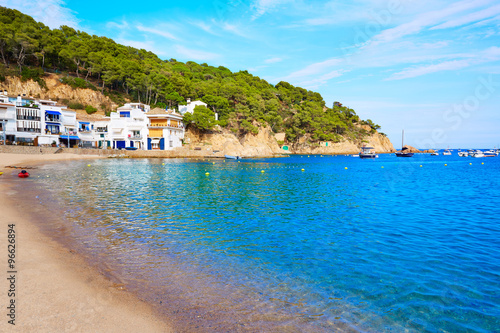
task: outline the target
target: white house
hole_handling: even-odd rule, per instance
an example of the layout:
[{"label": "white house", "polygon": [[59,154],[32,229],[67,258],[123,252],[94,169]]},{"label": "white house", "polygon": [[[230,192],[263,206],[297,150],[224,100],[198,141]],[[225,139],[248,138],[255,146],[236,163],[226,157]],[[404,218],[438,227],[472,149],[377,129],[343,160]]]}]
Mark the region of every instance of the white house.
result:
[{"label": "white house", "polygon": [[110,118],[107,137],[111,144],[112,148],[121,149],[126,148],[147,149],[147,137],[148,131],[146,113],[150,111],[150,106],[140,103],[127,103],[123,106],[118,108],[116,112],[111,113]]},{"label": "white house", "polygon": [[0,92],[0,119],[2,135],[2,141],[5,136],[6,141],[19,144],[38,145],[42,145],[59,144],[61,137],[67,140],[72,146],[77,144],[79,140],[76,133],[71,130],[76,130],[76,113],[70,110],[66,110],[66,106],[58,105],[55,101],[47,100],[40,100],[28,99],[19,95],[16,97],[9,97],[6,91]]},{"label": "white house", "polygon": [[201,101],[195,101],[191,102],[191,101],[188,97],[187,101],[187,105],[179,105],[178,109],[180,114],[183,116],[184,114],[188,112],[193,113],[196,106],[203,106],[207,107],[207,104]]},{"label": "white house", "polygon": [[108,135],[108,129],[110,124],[110,120],[100,120],[94,122],[94,129],[93,136],[95,140],[97,148],[101,148],[105,149],[106,148],[111,147],[111,141]]},{"label": "white house", "polygon": [[6,91],[2,91],[4,92],[0,92],[0,132],[2,144],[6,140],[11,142],[15,141],[16,131],[17,133],[16,112],[16,103],[10,100],[8,96]]},{"label": "white house", "polygon": [[148,121],[148,143],[147,150],[168,150],[177,147],[181,147],[184,136],[184,125],[182,122],[182,115],[176,113],[172,110],[167,110],[156,108],[146,114]]}]

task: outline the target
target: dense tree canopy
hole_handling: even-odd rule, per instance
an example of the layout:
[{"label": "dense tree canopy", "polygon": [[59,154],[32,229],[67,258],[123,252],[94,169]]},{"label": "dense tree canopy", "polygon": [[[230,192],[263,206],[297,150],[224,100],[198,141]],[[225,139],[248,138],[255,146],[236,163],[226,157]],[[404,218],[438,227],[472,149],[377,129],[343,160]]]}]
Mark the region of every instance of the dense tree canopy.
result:
[{"label": "dense tree canopy", "polygon": [[[19,75],[27,75],[36,69],[33,78],[40,81],[43,71],[64,72],[77,77],[69,79],[64,83],[85,86],[83,79],[92,87],[98,86],[103,92],[112,95],[124,95],[133,100],[154,105],[166,105],[172,108],[185,103],[186,99],[201,100],[208,104],[208,109],[196,110],[192,120],[201,129],[213,128],[212,116],[217,112],[219,125],[230,128],[236,133],[258,133],[260,125],[269,125],[274,132],[286,131],[287,139],[291,142],[306,134],[310,141],[337,141],[344,137],[360,140],[368,133],[353,124],[361,122],[354,110],[338,105],[328,108],[320,94],[283,82],[273,85],[245,71],[233,72],[222,66],[216,67],[189,61],[185,63],[173,59],[162,60],[152,52],[118,44],[109,38],[90,35],[67,26],[51,29],[18,11],[0,7],[0,69],[4,78],[7,69],[17,68]],[[370,120],[364,123],[375,129],[380,128]]]}]

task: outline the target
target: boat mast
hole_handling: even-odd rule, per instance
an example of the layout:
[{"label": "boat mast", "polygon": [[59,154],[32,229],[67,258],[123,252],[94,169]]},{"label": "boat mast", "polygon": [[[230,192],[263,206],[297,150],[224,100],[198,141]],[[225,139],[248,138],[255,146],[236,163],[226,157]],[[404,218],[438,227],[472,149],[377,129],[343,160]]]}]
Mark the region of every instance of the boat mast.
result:
[{"label": "boat mast", "polygon": [[404,147],[404,128],[402,131],[402,151]]}]

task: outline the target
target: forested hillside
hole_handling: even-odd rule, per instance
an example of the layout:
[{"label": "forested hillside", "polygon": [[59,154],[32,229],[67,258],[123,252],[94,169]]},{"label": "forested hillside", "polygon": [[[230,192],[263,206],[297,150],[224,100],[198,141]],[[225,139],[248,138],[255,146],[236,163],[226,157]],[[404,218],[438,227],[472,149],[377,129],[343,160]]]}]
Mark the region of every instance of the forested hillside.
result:
[{"label": "forested hillside", "polygon": [[[162,60],[152,52],[118,44],[109,38],[90,35],[67,26],[51,29],[18,11],[0,7],[0,51],[1,55],[0,80],[5,80],[6,75],[17,75],[24,79],[33,79],[43,85],[44,73],[48,71],[67,75],[62,81],[75,87],[98,89],[114,99],[138,101],[153,105],[175,107],[179,104],[184,104],[187,98],[205,101],[210,109],[198,108],[194,116],[189,120],[190,124],[206,130],[218,124],[229,129],[238,135],[258,132],[260,126],[268,124],[274,132],[286,132],[286,139],[292,143],[305,136],[307,142],[330,141],[338,142],[344,138],[360,142],[369,132],[356,125],[369,124],[373,132],[380,127],[369,120],[362,122],[353,110],[339,104],[328,108],[320,94],[283,82],[273,85],[245,71],[233,72],[223,66],[215,67],[204,63],[200,64],[190,61],[183,63],[174,59]],[[220,121],[205,121],[212,118],[216,111]]]}]

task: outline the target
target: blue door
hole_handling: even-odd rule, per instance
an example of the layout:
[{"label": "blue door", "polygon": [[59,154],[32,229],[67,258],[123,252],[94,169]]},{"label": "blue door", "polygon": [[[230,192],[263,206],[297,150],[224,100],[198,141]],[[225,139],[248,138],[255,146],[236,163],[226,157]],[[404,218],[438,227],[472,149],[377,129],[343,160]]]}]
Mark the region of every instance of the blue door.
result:
[{"label": "blue door", "polygon": [[148,138],[147,145],[148,145],[147,148],[148,150],[152,150],[152,139],[150,138]]},{"label": "blue door", "polygon": [[134,147],[134,142],[132,141],[130,141],[130,147]]},{"label": "blue door", "polygon": [[123,141],[116,141],[116,148],[119,149],[125,148],[125,143],[127,142]]},{"label": "blue door", "polygon": [[165,139],[163,138],[161,138],[159,144],[160,150],[164,150],[165,148]]}]

